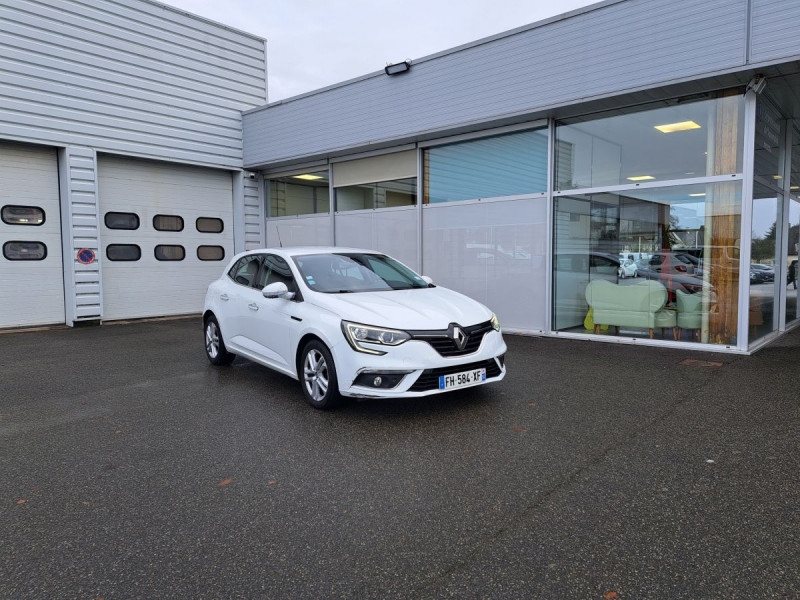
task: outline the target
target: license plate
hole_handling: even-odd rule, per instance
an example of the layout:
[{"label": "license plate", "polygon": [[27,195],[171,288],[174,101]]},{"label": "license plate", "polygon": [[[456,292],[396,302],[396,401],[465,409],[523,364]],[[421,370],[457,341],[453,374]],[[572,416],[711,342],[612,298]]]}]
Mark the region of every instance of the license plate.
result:
[{"label": "license plate", "polygon": [[439,390],[447,390],[471,386],[486,380],[486,369],[482,368],[449,375],[443,375],[439,377]]}]

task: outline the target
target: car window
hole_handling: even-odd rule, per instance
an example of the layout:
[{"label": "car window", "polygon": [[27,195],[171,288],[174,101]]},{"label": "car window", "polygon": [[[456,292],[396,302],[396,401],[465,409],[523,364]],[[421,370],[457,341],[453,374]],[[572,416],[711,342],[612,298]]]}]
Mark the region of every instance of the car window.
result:
[{"label": "car window", "polygon": [[374,291],[385,291],[428,287],[427,283],[418,275],[400,263],[384,255],[360,253],[334,253],[298,256],[293,258],[305,282],[312,290],[327,293],[340,293]]},{"label": "car window", "polygon": [[268,285],[278,282],[284,283],[290,292],[298,292],[297,286],[288,263],[283,258],[270,254],[264,256],[263,268],[258,276],[256,287],[262,289]]},{"label": "car window", "polygon": [[237,261],[228,273],[229,277],[238,284],[250,287],[254,285],[262,259],[261,255],[248,255]]}]

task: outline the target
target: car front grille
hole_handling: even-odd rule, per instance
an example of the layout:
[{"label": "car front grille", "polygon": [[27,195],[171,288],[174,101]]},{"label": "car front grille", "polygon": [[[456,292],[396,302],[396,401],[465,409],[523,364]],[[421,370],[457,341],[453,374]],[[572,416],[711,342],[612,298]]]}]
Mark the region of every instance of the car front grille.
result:
[{"label": "car front grille", "polygon": [[485,334],[493,329],[491,321],[486,322],[471,326],[462,328],[468,337],[467,342],[463,350],[459,350],[453,340],[447,336],[447,330],[431,331],[423,331],[409,332],[414,340],[423,341],[429,343],[442,357],[453,357],[466,355],[476,352],[479,348]]},{"label": "car front grille", "polygon": [[433,369],[424,370],[414,384],[410,387],[408,391],[413,392],[417,392],[433,390],[439,388],[439,377],[443,375],[450,375],[481,368],[486,368],[486,375],[487,379],[499,376],[502,371],[493,358],[488,360],[471,363]]}]

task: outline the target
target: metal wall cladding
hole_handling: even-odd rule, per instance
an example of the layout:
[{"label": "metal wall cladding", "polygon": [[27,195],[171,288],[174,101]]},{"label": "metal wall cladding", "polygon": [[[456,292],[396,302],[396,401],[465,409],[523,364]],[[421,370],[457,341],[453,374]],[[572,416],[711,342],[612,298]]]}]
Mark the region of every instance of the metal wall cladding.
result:
[{"label": "metal wall cladding", "polygon": [[415,61],[408,73],[391,77],[382,72],[244,114],[244,164],[254,166],[380,142],[402,139],[514,115],[541,116],[549,108],[641,88],[652,87],[744,65],[746,53],[747,0],[683,0],[674,3],[661,0],[631,0],[615,3],[605,3],[565,18],[548,21]]},{"label": "metal wall cladding", "polygon": [[3,108],[0,137],[63,145],[87,146],[98,150],[162,159],[232,167],[241,167],[241,110],[261,105],[266,101],[264,40],[154,3],[137,0],[0,0],[0,42],[4,76],[0,80],[0,102]]},{"label": "metal wall cladding", "polygon": [[261,248],[265,246],[265,231],[264,224],[265,218],[261,198],[260,189],[262,184],[257,180],[251,179],[245,176],[244,183],[244,245],[245,250],[249,250]]},{"label": "metal wall cladding", "polygon": [[752,0],[751,17],[751,43],[750,62],[757,63],[787,57],[795,57],[800,55],[800,50],[796,38],[796,33],[800,27],[800,3],[795,0]]},{"label": "metal wall cladding", "polygon": [[333,236],[330,214],[326,213],[267,220],[266,230],[266,247],[313,246],[328,246],[333,245]]}]

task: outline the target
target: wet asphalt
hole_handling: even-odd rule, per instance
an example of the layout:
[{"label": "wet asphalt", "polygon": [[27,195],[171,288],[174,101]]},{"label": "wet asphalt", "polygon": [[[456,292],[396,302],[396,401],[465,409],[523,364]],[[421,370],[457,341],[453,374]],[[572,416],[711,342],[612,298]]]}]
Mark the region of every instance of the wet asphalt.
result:
[{"label": "wet asphalt", "polygon": [[295,381],[239,358],[228,368],[213,368],[204,356],[199,318],[0,335],[0,598],[327,598],[558,598],[607,600],[637,598],[799,598],[800,590],[800,329],[750,357],[508,335],[508,377],[501,383],[426,399],[352,402],[332,413],[308,408]]}]

